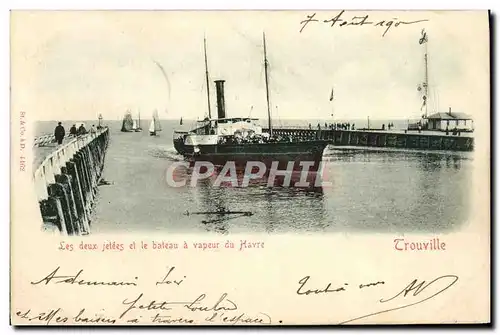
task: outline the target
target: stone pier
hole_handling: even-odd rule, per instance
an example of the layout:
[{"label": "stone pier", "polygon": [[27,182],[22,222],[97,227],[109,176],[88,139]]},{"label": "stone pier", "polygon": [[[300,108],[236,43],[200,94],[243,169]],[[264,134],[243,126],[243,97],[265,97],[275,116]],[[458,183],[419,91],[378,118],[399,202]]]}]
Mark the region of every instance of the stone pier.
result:
[{"label": "stone pier", "polygon": [[[385,147],[390,148],[432,150],[467,151],[474,151],[474,139],[470,133],[462,133],[461,136],[453,135],[447,135],[443,132],[431,132],[427,131],[417,132],[386,131],[380,130],[366,130],[368,129],[356,130],[324,129],[306,129],[278,128],[273,130],[273,135],[288,136],[298,140],[319,139],[329,140],[333,146]],[[263,131],[268,131],[264,128]]]},{"label": "stone pier", "polygon": [[[45,158],[35,171],[34,176],[34,181],[44,227],[51,230],[56,229],[66,235],[84,235],[90,233],[91,225],[91,214],[97,193],[97,187],[99,183],[104,165],[105,156],[109,141],[109,128],[99,129],[96,134],[88,134],[75,137],[58,147]],[[34,145],[35,147],[45,142],[36,138]]]}]

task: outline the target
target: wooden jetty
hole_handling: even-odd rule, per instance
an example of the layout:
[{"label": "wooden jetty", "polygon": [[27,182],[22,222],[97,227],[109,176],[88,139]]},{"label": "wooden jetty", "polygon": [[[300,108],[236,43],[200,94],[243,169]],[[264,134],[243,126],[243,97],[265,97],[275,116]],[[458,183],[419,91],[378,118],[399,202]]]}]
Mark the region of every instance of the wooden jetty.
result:
[{"label": "wooden jetty", "polygon": [[323,139],[330,140],[332,145],[337,146],[348,146],[371,147],[429,150],[474,151],[474,138],[466,133],[462,133],[461,136],[453,135],[446,135],[446,133],[430,132],[425,131],[417,132],[409,132],[374,130],[313,129],[273,128],[273,134],[284,137],[289,136],[293,139],[299,140],[312,139]]},{"label": "wooden jetty", "polygon": [[[33,179],[39,203],[44,229],[56,229],[65,235],[82,235],[90,233],[90,216],[96,197],[98,185],[104,164],[105,156],[109,141],[109,128],[102,128],[95,133],[75,137],[59,147],[55,147],[53,151],[47,155],[35,171]],[[34,146],[36,147],[48,141],[46,137],[35,139]]]}]

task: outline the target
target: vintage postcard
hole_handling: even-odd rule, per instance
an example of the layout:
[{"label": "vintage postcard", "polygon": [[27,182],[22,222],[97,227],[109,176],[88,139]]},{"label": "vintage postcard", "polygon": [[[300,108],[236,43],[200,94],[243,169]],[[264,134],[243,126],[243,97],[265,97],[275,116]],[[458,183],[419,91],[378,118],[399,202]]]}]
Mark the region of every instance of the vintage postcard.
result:
[{"label": "vintage postcard", "polygon": [[11,324],[16,325],[229,325],[243,326],[490,323],[490,51],[489,12],[483,11],[335,11],[11,11]]}]

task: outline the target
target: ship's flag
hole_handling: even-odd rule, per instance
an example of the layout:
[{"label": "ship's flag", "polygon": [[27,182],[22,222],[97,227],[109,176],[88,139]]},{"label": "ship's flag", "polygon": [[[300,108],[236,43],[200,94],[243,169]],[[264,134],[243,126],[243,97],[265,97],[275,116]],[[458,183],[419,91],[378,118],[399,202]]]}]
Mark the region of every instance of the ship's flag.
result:
[{"label": "ship's flag", "polygon": [[429,41],[428,40],[427,34],[424,29],[422,29],[421,34],[421,36],[419,40],[419,44],[421,45]]},{"label": "ship's flag", "polygon": [[421,110],[426,106],[426,102],[427,98],[425,95],[422,97],[423,101],[420,111]]},{"label": "ship's flag", "polygon": [[332,88],[330,96],[330,99],[328,100],[333,101],[334,97],[334,93],[333,88]]}]

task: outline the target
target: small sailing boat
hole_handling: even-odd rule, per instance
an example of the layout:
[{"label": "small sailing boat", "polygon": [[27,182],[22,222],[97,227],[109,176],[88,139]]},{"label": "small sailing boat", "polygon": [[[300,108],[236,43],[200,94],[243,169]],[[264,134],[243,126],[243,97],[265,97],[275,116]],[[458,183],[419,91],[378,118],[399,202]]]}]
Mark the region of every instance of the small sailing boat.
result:
[{"label": "small sailing boat", "polygon": [[151,120],[150,127],[149,126],[149,131],[151,136],[155,136],[156,135],[154,123],[154,120]]},{"label": "small sailing boat", "polygon": [[157,132],[161,131],[162,130],[161,125],[159,121],[158,112],[155,110],[153,114],[153,119],[152,119],[150,124],[149,131],[151,136],[157,136]]},{"label": "small sailing boat", "polygon": [[141,132],[142,130],[141,126],[140,113],[138,115],[137,127],[135,128],[135,132]]},{"label": "small sailing boat", "polygon": [[181,116],[180,121],[180,125],[183,125],[183,119]]},{"label": "small sailing boat", "polygon": [[134,120],[132,119],[132,115],[130,111],[129,112],[128,110],[123,119],[121,131],[124,132],[132,132],[133,130],[134,124]]}]

